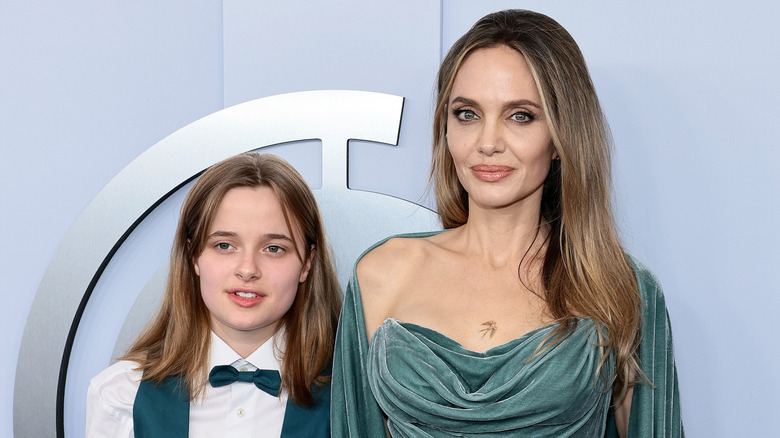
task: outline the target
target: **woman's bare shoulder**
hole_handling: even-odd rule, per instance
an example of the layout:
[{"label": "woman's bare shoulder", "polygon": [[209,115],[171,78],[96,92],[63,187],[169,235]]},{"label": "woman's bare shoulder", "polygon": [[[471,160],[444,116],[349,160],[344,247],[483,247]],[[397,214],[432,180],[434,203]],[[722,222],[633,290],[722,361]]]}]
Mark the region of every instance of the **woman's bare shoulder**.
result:
[{"label": "woman's bare shoulder", "polygon": [[401,281],[419,266],[419,262],[423,260],[427,248],[430,244],[429,237],[393,237],[374,248],[363,256],[357,265],[356,270],[360,285],[361,291],[374,291],[384,289],[393,289],[397,282]]},{"label": "woman's bare shoulder", "polygon": [[382,324],[385,319],[392,316],[396,305],[399,301],[404,299],[404,294],[416,289],[412,287],[418,279],[427,270],[425,266],[435,248],[435,243],[431,243],[431,237],[435,239],[436,235],[419,237],[394,237],[377,246],[363,256],[356,266],[357,279],[360,291],[369,340],[375,327]]}]

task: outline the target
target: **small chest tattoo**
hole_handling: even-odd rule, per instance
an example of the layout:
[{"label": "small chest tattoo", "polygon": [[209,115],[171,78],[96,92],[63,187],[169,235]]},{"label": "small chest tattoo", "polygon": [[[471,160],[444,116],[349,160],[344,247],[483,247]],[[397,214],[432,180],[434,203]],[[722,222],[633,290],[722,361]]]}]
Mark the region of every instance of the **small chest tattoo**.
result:
[{"label": "small chest tattoo", "polygon": [[491,320],[483,323],[480,326],[485,327],[478,331],[482,332],[482,337],[483,339],[485,335],[489,335],[490,338],[492,338],[497,330],[497,324],[496,322]]}]

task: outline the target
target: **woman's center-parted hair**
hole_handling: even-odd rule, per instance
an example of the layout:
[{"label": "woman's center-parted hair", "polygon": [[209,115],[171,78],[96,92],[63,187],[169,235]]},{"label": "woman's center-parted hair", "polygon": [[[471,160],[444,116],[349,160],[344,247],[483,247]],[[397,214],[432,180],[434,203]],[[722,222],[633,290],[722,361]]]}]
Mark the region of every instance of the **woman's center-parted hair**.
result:
[{"label": "woman's center-parted hair", "polygon": [[459,181],[446,141],[448,101],[455,78],[464,60],[477,50],[501,45],[514,49],[522,55],[528,64],[541,98],[541,103],[552,139],[552,145],[561,161],[554,163],[545,186],[543,197],[542,213],[545,221],[561,214],[561,178],[577,181],[588,181],[592,184],[603,184],[609,177],[609,155],[610,141],[600,106],[583,57],[574,39],[560,24],[545,15],[523,10],[508,10],[494,13],[481,19],[453,45],[441,65],[437,82],[437,97],[434,116],[434,142],[431,179],[435,184],[438,210],[445,228],[450,228],[464,224],[468,217],[468,197]]},{"label": "woman's center-parted hair", "polygon": [[615,230],[611,208],[611,136],[583,56],[573,37],[560,24],[548,16],[531,11],[515,9],[491,13],[481,19],[454,44],[442,62],[437,79],[437,97],[434,115],[431,180],[434,184],[438,210],[443,227],[449,229],[466,224],[469,218],[468,195],[459,181],[446,139],[448,102],[455,78],[465,59],[477,50],[502,45],[518,51],[528,64],[540,95],[542,107],[551,136],[552,145],[559,159],[553,160],[542,191],[540,224],[548,229],[541,276],[544,288],[542,295],[552,316],[561,323],[555,337],[558,342],[579,315],[591,317],[599,323],[599,341],[605,351],[601,365],[613,351],[616,356],[616,400],[621,400],[630,386],[633,373],[641,374],[636,357],[641,324],[640,301],[636,278]]}]

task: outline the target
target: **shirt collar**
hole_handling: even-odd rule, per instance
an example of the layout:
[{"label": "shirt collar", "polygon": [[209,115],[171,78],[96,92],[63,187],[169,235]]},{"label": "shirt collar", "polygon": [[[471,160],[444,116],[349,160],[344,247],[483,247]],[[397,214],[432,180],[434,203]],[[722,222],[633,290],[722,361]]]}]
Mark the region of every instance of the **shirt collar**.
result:
[{"label": "shirt collar", "polygon": [[237,362],[243,365],[248,363],[252,368],[275,370],[280,371],[280,364],[276,357],[274,345],[277,339],[284,335],[280,330],[245,359],[244,359],[237,353],[226,343],[212,331],[211,334],[211,345],[209,359],[209,369],[219,365],[231,365]]}]

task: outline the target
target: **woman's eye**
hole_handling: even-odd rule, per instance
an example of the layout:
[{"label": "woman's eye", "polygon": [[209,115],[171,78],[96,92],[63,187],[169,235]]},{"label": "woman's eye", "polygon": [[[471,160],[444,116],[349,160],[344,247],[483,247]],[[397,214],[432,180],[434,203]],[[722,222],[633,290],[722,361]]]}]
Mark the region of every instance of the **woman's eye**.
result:
[{"label": "woman's eye", "polygon": [[460,110],[455,110],[454,112],[456,117],[460,120],[467,121],[472,120],[477,118],[477,115],[471,110],[466,109],[462,109]]},{"label": "woman's eye", "polygon": [[230,243],[221,242],[216,245],[217,248],[221,250],[226,251],[232,248],[232,245],[228,244]]},{"label": "woman's eye", "polygon": [[534,116],[530,113],[521,111],[522,112],[517,112],[511,115],[511,117],[514,121],[521,122],[527,122],[533,120]]}]

